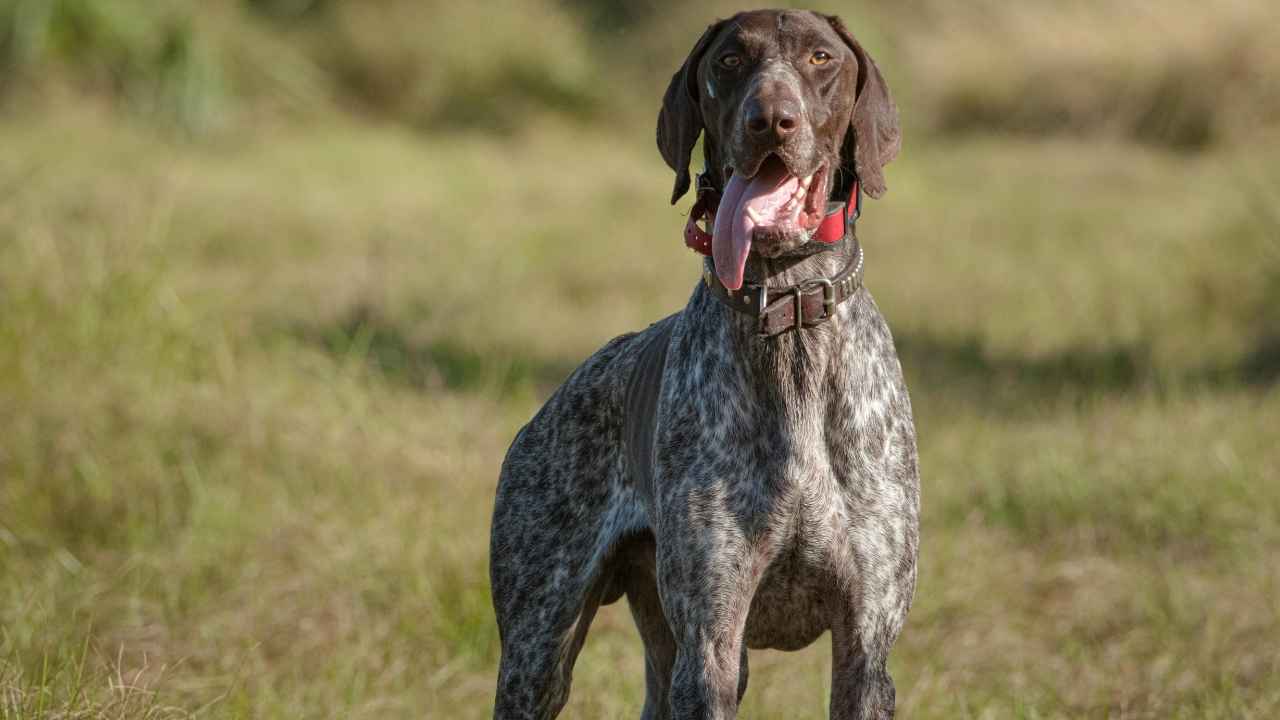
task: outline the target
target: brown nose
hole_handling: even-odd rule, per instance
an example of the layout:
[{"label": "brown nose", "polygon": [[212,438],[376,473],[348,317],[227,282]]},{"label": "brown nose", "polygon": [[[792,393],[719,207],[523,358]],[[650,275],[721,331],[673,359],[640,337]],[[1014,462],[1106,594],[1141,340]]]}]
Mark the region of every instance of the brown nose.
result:
[{"label": "brown nose", "polygon": [[749,133],[758,140],[770,138],[779,143],[785,142],[798,127],[799,115],[798,105],[793,101],[785,99],[775,100],[753,99],[746,109],[746,126]]}]

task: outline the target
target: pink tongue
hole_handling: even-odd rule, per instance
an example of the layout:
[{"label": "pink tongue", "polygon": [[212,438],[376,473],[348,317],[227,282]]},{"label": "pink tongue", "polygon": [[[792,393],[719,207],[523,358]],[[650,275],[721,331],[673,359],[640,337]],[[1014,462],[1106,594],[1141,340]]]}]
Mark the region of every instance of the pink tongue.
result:
[{"label": "pink tongue", "polygon": [[721,283],[730,290],[737,290],[742,286],[745,263],[750,251],[752,239],[756,224],[747,212],[749,207],[765,223],[776,222],[782,207],[793,196],[799,181],[787,172],[784,165],[775,158],[770,158],[750,181],[744,181],[737,173],[732,176],[724,191],[715,217],[712,245],[714,264]]}]

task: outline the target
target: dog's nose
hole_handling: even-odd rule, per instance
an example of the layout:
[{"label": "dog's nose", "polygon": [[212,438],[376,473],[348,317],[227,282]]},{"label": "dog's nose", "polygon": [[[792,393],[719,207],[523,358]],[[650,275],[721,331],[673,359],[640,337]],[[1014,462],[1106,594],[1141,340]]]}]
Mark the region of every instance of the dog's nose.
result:
[{"label": "dog's nose", "polygon": [[799,109],[796,103],[788,100],[764,101],[758,99],[752,101],[747,108],[746,119],[747,130],[759,140],[770,136],[779,143],[783,142],[797,129],[799,121]]}]

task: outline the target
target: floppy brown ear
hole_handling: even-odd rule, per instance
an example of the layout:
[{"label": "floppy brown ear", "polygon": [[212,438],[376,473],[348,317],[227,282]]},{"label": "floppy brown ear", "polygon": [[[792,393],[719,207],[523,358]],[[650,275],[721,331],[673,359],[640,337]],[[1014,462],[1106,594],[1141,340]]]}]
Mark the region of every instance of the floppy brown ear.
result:
[{"label": "floppy brown ear", "polygon": [[706,50],[725,21],[719,21],[706,29],[691,51],[682,66],[673,76],[664,96],[663,104],[658,116],[657,127],[657,145],[665,161],[677,173],[670,202],[674,204],[688,191],[690,184],[690,174],[688,168],[692,152],[704,124],[699,104],[699,89],[697,85],[698,66]]},{"label": "floppy brown ear", "polygon": [[849,128],[853,138],[855,168],[864,191],[873,198],[880,198],[887,191],[882,168],[897,156],[901,147],[901,134],[897,109],[882,75],[874,61],[853,36],[838,17],[827,16],[829,23],[854,53],[858,62],[858,76],[856,84],[856,97]]}]

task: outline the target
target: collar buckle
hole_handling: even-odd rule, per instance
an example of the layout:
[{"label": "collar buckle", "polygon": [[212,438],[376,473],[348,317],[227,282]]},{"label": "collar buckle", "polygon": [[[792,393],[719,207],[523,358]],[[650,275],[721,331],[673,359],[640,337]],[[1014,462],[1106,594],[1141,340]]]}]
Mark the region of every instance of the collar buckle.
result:
[{"label": "collar buckle", "polygon": [[830,278],[821,277],[807,280],[801,283],[796,287],[797,297],[797,326],[801,325],[801,314],[799,308],[799,299],[800,293],[807,293],[820,287],[823,295],[823,308],[826,319],[834,315],[836,302],[835,287]]},{"label": "collar buckle", "polygon": [[[772,299],[776,301],[779,296],[791,299],[794,317],[793,326],[798,329],[830,319],[834,316],[837,302],[835,283],[829,278],[822,277],[806,280],[797,285],[785,288],[775,294]],[[776,334],[776,329],[770,327],[768,309],[771,297],[767,286],[761,285],[753,287],[758,290],[756,307],[757,325],[757,334],[762,337],[769,337]],[[823,316],[813,318],[805,318],[804,300],[811,292],[821,289]]]}]

